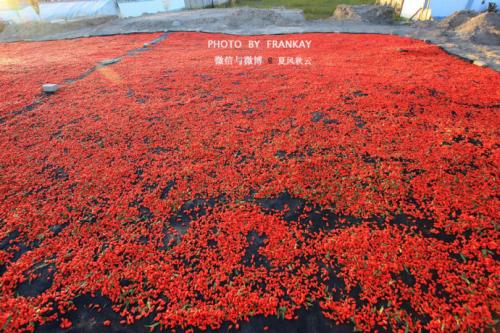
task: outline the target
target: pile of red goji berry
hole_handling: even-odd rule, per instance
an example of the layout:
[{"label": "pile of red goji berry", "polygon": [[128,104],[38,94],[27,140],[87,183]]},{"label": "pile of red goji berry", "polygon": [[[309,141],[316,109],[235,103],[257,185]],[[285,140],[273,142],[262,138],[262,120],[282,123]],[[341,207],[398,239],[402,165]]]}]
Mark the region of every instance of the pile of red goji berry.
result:
[{"label": "pile of red goji berry", "polygon": [[[312,49],[208,49],[208,40],[230,38],[224,35],[176,32],[157,44],[142,47],[160,34],[143,34],[45,42],[0,44],[0,78],[7,86],[0,94],[0,327],[7,332],[31,331],[56,320],[61,328],[73,327],[67,315],[76,309],[74,300],[83,295],[101,295],[109,300],[125,326],[146,318],[154,318],[150,329],[217,329],[229,321],[233,327],[260,314],[293,321],[299,310],[317,305],[325,316],[338,324],[349,323],[361,331],[476,331],[494,327],[500,309],[497,290],[500,274],[498,262],[498,142],[499,73],[466,63],[435,46],[407,38],[379,35],[327,34],[238,37],[245,44],[249,39],[312,40]],[[214,64],[215,57],[263,56],[263,64]],[[63,89],[50,96],[40,94],[41,83],[60,83]],[[279,57],[309,59],[310,65],[280,65]],[[95,68],[99,61],[119,57],[119,62]]]}]

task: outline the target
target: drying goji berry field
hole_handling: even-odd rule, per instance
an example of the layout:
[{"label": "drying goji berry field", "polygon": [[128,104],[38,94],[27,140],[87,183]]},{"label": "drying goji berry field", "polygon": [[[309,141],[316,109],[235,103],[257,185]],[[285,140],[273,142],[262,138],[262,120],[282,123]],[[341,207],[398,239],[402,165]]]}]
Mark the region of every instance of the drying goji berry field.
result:
[{"label": "drying goji berry field", "polygon": [[[256,38],[196,33],[162,33],[99,37],[45,42],[0,43],[0,330],[8,332],[135,332],[154,331],[335,332],[370,331],[415,332],[494,331],[500,309],[498,290],[500,269],[498,262],[499,183],[498,179],[500,86],[497,71],[474,66],[424,42],[396,36],[340,34],[260,36],[260,40],[312,40],[312,49],[219,50],[206,48],[208,39]],[[263,65],[215,65],[216,56],[263,55]],[[278,56],[301,56],[312,61],[308,66],[278,65]],[[42,83],[59,83],[62,88],[51,96],[40,92]]]}]

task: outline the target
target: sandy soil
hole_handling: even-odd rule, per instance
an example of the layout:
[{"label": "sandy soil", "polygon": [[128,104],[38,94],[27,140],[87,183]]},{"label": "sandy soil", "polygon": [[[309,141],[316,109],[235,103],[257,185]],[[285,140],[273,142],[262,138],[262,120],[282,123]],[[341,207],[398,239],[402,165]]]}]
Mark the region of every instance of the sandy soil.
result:
[{"label": "sandy soil", "polygon": [[473,17],[456,17],[444,22],[430,22],[410,24],[401,23],[389,24],[377,24],[358,21],[343,21],[332,19],[307,21],[300,10],[280,9],[226,8],[228,9],[209,9],[147,15],[135,18],[101,18],[97,19],[55,23],[35,23],[19,25],[7,25],[0,34],[0,42],[27,40],[48,40],[142,32],[175,31],[192,31],[215,32],[244,35],[280,34],[287,33],[322,32],[368,33],[401,35],[427,41],[440,46],[450,53],[471,61],[479,61],[498,71],[500,67],[500,43],[497,31],[490,25],[498,22],[498,14],[484,18]]}]

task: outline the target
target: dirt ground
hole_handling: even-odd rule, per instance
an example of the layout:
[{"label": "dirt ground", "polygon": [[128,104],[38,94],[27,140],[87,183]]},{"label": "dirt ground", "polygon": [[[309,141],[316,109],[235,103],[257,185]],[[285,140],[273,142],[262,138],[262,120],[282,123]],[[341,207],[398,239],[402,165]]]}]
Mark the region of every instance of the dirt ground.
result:
[{"label": "dirt ground", "polygon": [[330,19],[307,21],[300,10],[279,9],[226,8],[185,11],[149,15],[133,18],[105,18],[55,23],[34,23],[18,25],[7,25],[0,34],[0,42],[7,42],[23,40],[49,40],[142,32],[177,31],[193,31],[214,32],[241,35],[254,35],[317,32],[371,33],[400,35],[427,41],[440,46],[450,53],[470,61],[479,61],[498,71],[500,67],[500,44],[498,32],[498,14],[459,14],[439,22],[412,23],[396,22],[392,24],[376,24],[368,22]]}]

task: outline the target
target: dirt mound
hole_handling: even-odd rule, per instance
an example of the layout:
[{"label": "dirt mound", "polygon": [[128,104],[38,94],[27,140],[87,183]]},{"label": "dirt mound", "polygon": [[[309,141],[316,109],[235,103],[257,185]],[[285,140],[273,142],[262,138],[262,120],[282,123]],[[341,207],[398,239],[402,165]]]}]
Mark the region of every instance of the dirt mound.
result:
[{"label": "dirt mound", "polygon": [[394,8],[389,6],[367,5],[339,5],[334,12],[333,17],[334,19],[343,20],[348,20],[368,22],[378,24],[383,24],[392,23],[394,19],[395,15]]},{"label": "dirt mound", "polygon": [[13,23],[8,23],[4,25],[3,29],[0,21],[0,33],[7,35],[15,35],[21,38],[28,38],[28,39],[46,35],[80,29],[92,29],[118,17],[108,16],[106,17],[102,17],[87,19],[81,19],[70,21],[39,22],[29,22],[17,24]]},{"label": "dirt mound", "polygon": [[471,40],[477,43],[491,45],[500,45],[500,14],[496,13],[482,13],[473,17],[455,28],[454,31],[461,35],[461,36]]},{"label": "dirt mound", "polygon": [[236,8],[232,14],[226,18],[224,23],[230,27],[236,27],[241,26],[241,21],[251,26],[265,26],[269,25],[286,26],[301,24],[305,22],[305,19],[301,11],[287,10],[279,11],[281,10],[270,10],[242,7],[244,8]]},{"label": "dirt mound", "polygon": [[466,11],[458,11],[447,17],[438,23],[438,26],[441,28],[450,29],[454,29],[463,24],[472,18],[478,15],[478,13],[473,11],[469,11],[465,10]]},{"label": "dirt mound", "polygon": [[42,40],[81,37],[82,36],[119,34],[135,32],[180,31],[196,31],[240,33],[244,34],[256,29],[268,29],[272,31],[278,27],[284,27],[278,32],[285,32],[292,27],[301,28],[307,24],[302,11],[295,9],[262,9],[243,7],[234,8],[190,10],[174,12],[168,12],[145,15],[139,17],[121,18],[107,17],[66,22],[33,22],[21,24],[7,24],[4,32],[0,33],[0,41],[27,40]]}]

